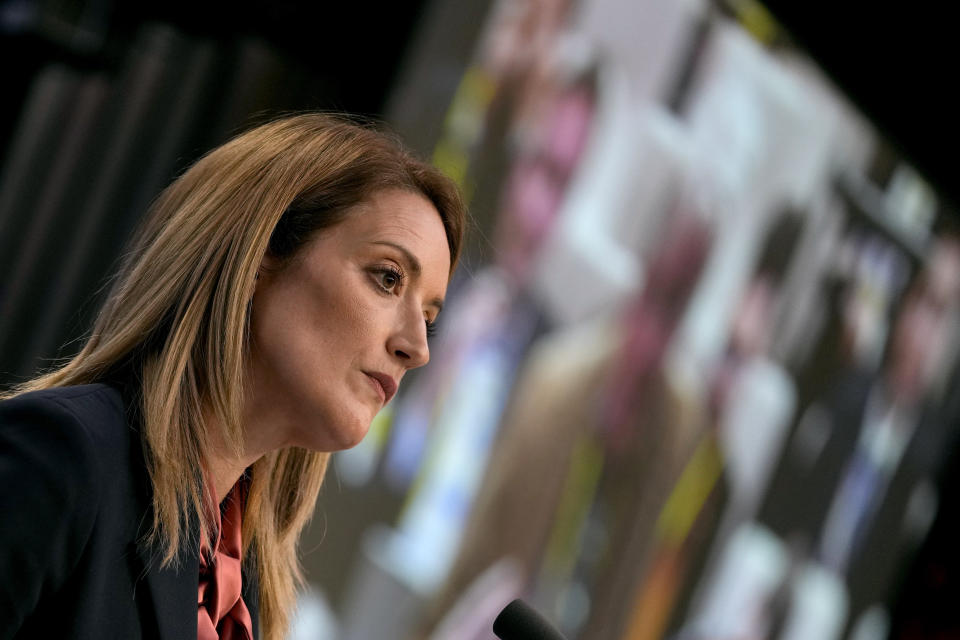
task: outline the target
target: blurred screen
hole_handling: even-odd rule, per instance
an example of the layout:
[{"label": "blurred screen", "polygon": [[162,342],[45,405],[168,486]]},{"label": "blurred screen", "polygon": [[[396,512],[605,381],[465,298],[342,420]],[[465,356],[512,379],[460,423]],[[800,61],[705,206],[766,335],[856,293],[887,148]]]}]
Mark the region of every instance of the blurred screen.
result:
[{"label": "blurred screen", "polygon": [[433,147],[433,158],[467,193],[476,223],[431,365],[398,402],[384,453],[384,478],[405,498],[388,564],[428,602],[418,634],[433,638],[490,638],[489,621],[510,597],[527,597],[573,639],[691,638],[886,638],[897,584],[938,510],[937,474],[953,435],[960,287],[960,242],[934,190],[908,165],[759,4],[618,0],[494,2]]}]

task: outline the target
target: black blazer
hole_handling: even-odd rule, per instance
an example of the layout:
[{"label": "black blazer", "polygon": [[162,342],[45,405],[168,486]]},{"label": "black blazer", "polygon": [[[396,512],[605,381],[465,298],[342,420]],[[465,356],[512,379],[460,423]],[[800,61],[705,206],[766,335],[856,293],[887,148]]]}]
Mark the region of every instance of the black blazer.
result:
[{"label": "black blazer", "polygon": [[[178,640],[197,637],[198,553],[183,553],[177,568],[159,569],[159,554],[137,544],[152,523],[150,483],[144,459],[138,421],[129,396],[105,383],[32,392],[0,403],[0,639],[15,638],[139,639]],[[243,598],[252,616],[255,638],[259,632],[256,571],[243,568]]]}]

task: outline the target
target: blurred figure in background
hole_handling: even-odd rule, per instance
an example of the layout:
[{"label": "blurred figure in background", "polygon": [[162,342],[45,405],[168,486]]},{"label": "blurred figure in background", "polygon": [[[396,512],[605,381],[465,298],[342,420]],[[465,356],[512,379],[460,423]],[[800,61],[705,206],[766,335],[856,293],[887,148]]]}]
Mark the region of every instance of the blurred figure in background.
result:
[{"label": "blurred figure in background", "polygon": [[795,393],[791,376],[769,353],[779,306],[781,284],[790,265],[803,223],[803,215],[785,210],[773,219],[752,275],[745,286],[733,320],[727,349],[712,375],[705,403],[706,425],[657,519],[655,536],[649,569],[638,587],[629,624],[623,638],[631,640],[653,640],[678,629],[686,617],[699,581],[709,581],[711,568],[733,531],[742,523],[753,519],[795,409]]},{"label": "blurred figure in background", "polygon": [[[883,637],[893,582],[917,543],[923,539],[938,502],[932,476],[942,462],[942,445],[951,426],[942,413],[945,375],[952,363],[942,357],[956,337],[958,303],[960,299],[960,247],[955,238],[940,238],[933,246],[925,266],[919,271],[895,313],[885,357],[878,371],[862,370],[855,359],[820,386],[822,393],[804,412],[786,446],[770,486],[763,488],[770,499],[761,507],[758,494],[753,496],[753,507],[736,516],[737,458],[728,460],[730,488],[727,516],[734,519],[722,521],[709,562],[684,623],[674,637],[693,640],[724,638],[839,638],[856,629],[870,638]],[[659,632],[650,632],[671,582],[662,576],[659,583],[652,582],[634,615],[634,638],[661,637]],[[697,514],[689,545],[703,516]],[[693,547],[686,550],[695,557],[699,550]],[[683,507],[690,509],[689,491]],[[762,436],[755,445],[764,449]],[[712,477],[702,472],[693,477]]]},{"label": "blurred figure in background", "polygon": [[[618,315],[550,333],[538,339],[519,378],[513,400],[505,415],[496,456],[490,462],[454,566],[434,605],[437,612],[444,612],[492,567],[505,558],[514,564],[521,579],[513,583],[514,595],[526,595],[550,611],[556,610],[572,593],[589,587],[599,595],[588,607],[570,604],[563,626],[576,630],[598,626],[606,637],[623,614],[624,594],[615,585],[633,580],[636,568],[616,554],[642,555],[645,548],[637,529],[648,530],[649,519],[645,517],[664,500],[665,479],[675,475],[675,466],[696,430],[691,425],[677,426],[687,413],[663,371],[663,357],[699,277],[710,243],[710,231],[694,212],[680,210],[666,219],[660,248],[650,260],[649,275],[641,291]],[[602,637],[585,630],[586,637]]]}]

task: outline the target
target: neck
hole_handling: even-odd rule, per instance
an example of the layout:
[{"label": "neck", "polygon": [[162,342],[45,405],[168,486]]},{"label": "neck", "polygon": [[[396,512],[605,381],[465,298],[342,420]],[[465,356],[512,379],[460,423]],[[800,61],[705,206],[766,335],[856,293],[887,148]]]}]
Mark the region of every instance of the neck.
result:
[{"label": "neck", "polygon": [[233,457],[218,456],[214,454],[207,457],[208,471],[218,503],[224,499],[248,466],[253,463],[255,459],[248,463],[240,461]]},{"label": "neck", "polygon": [[261,410],[257,412],[258,406],[249,400],[244,408],[242,429],[243,439],[240,455],[220,437],[223,431],[215,422],[216,418],[208,408],[205,414],[211,436],[210,448],[205,461],[218,501],[222,501],[246,469],[267,453],[285,446],[286,442],[277,442],[271,439],[271,434],[282,433],[282,428],[267,428],[262,425],[276,425],[276,415]]},{"label": "neck", "polygon": [[[287,417],[282,408],[273,403],[264,401],[261,394],[250,393],[245,395],[242,413],[242,436],[243,440],[240,455],[220,437],[223,431],[216,422],[216,417],[208,405],[204,413],[211,435],[210,450],[205,461],[217,496],[217,501],[222,501],[246,469],[267,453],[290,445],[290,441],[277,439],[277,434],[289,433],[290,429],[286,427]],[[255,390],[263,385],[253,385]]]},{"label": "neck", "polygon": [[241,454],[237,456],[235,451],[224,440],[221,436],[222,432],[209,412],[206,417],[211,438],[210,447],[205,459],[206,469],[215,492],[217,503],[221,502],[247,468],[252,465],[263,453],[252,453],[245,437]]}]

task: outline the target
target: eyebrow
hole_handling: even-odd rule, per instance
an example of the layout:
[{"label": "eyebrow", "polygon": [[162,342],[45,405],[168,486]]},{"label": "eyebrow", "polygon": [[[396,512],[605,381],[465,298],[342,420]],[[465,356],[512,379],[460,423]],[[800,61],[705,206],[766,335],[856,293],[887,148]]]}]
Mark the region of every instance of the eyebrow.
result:
[{"label": "eyebrow", "polygon": [[[421,264],[414,254],[404,246],[391,241],[380,240],[378,241],[372,241],[371,244],[386,246],[393,248],[402,254],[410,270],[415,276],[419,276],[422,272],[422,268]],[[435,307],[438,313],[442,311],[444,303],[442,298],[437,297],[427,303]]]}]

